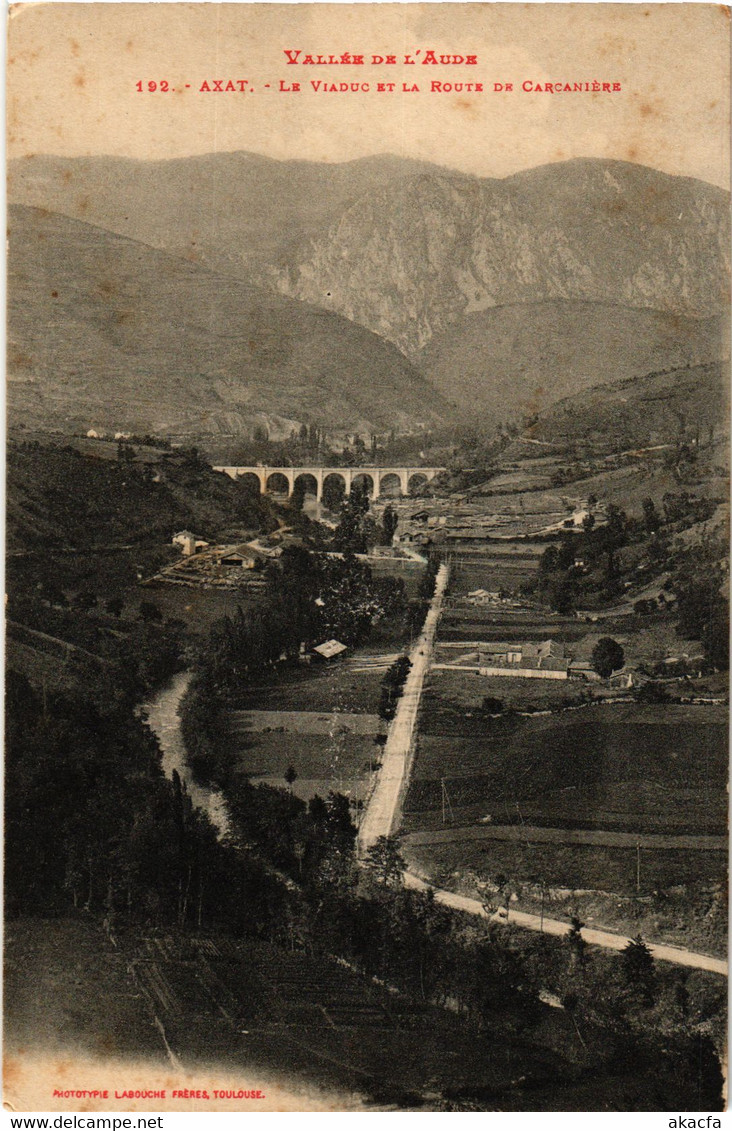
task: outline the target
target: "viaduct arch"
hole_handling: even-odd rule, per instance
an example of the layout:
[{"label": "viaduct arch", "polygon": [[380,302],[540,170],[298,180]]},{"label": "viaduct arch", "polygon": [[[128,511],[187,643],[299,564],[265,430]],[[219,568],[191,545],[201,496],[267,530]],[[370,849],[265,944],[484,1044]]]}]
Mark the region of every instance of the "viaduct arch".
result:
[{"label": "viaduct arch", "polygon": [[345,493],[349,495],[354,482],[363,483],[370,499],[377,498],[381,493],[384,482],[389,477],[396,477],[402,496],[408,495],[411,488],[428,483],[446,469],[442,467],[324,467],[320,466],[286,467],[254,466],[218,466],[213,469],[224,473],[235,480],[254,477],[259,481],[260,494],[265,494],[269,490],[279,490],[291,497],[296,479],[306,476],[309,487],[315,481],[316,499],[322,501],[324,480],[330,475],[339,475],[345,484]]}]

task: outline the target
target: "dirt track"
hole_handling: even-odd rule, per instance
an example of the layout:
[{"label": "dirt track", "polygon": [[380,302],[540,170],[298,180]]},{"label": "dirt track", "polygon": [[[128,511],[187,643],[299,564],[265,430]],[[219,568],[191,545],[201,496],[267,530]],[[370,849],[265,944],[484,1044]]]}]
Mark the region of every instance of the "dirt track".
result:
[{"label": "dirt track", "polygon": [[[457,910],[514,926],[564,937],[570,930],[570,923],[512,910],[507,913],[503,908],[490,915],[480,901],[441,889],[433,889],[436,901]],[[648,942],[648,946],[655,959],[728,976],[728,964],[724,960],[682,948]],[[605,931],[585,928],[581,931],[586,943],[621,952],[628,944],[630,938]],[[428,890],[431,886],[412,873],[404,872],[405,886],[417,890]]]},{"label": "dirt track", "polygon": [[359,853],[363,854],[381,836],[390,836],[398,826],[401,818],[401,806],[408,781],[413,753],[414,734],[424,679],[429,668],[434,638],[449,574],[448,566],[442,564],[436,576],[434,595],[421,634],[410,655],[411,667],[389,731],[377,780],[359,829],[358,840]]},{"label": "dirt track", "polygon": [[644,834],[598,830],[568,829],[522,825],[485,825],[481,826],[465,826],[421,831],[408,834],[403,838],[406,845],[415,846],[485,840],[607,847],[635,849],[639,846],[646,849],[684,849],[700,851],[727,851],[729,838],[722,836]]}]

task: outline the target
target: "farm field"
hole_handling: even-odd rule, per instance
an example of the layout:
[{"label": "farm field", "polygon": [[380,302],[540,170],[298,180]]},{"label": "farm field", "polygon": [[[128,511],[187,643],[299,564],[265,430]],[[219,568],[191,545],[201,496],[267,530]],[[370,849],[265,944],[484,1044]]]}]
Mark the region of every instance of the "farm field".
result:
[{"label": "farm field", "polygon": [[214,622],[226,616],[234,616],[238,607],[245,608],[261,601],[261,594],[239,590],[204,588],[161,583],[154,585],[148,585],[138,590],[137,601],[146,600],[158,606],[165,619],[178,619],[184,622],[189,630],[202,635],[207,633]]},{"label": "farm field", "polygon": [[476,589],[483,588],[495,591],[503,589],[513,593],[525,582],[536,574],[541,554],[546,547],[545,543],[506,543],[486,541],[475,545],[456,544],[454,549],[450,549],[451,572],[450,595],[458,598]]},{"label": "farm field", "polygon": [[447,608],[441,619],[438,632],[438,641],[482,640],[487,641],[497,640],[536,641],[553,638],[569,641],[576,641],[587,635],[590,626],[576,619],[525,610],[503,610],[499,608],[465,606]]},{"label": "farm field", "polygon": [[331,789],[345,794],[356,800],[363,798],[368,787],[371,769],[382,751],[375,744],[373,735],[355,734],[344,727],[333,731],[333,735],[285,733],[276,730],[269,733],[238,731],[229,735],[230,750],[236,755],[235,768],[256,783],[261,782],[288,789],[284,774],[291,765],[298,775],[292,786],[294,795],[306,800],[317,794],[324,798]]},{"label": "farm field", "polygon": [[409,830],[434,827],[440,816],[444,778],[457,824],[469,824],[489,816],[499,824],[520,822],[548,826],[644,832],[686,832],[710,835],[724,833],[726,827],[727,733],[724,707],[678,706],[651,707],[630,703],[534,718],[512,717],[485,720],[482,734],[473,732],[470,737],[421,731],[412,782],[405,805],[405,827]]},{"label": "farm field", "polygon": [[330,790],[341,792],[358,801],[366,796],[374,763],[378,763],[382,749],[374,740],[387,729],[376,713],[380,702],[381,682],[388,667],[401,653],[366,646],[330,663],[281,672],[273,681],[248,686],[227,714],[227,732],[223,742],[226,753],[234,755],[236,767],[256,781],[286,788],[284,773],[292,765],[298,775],[292,786],[294,795],[306,800],[317,794],[325,797]]},{"label": "farm field", "polygon": [[245,711],[257,710],[330,713],[336,711],[372,714],[378,709],[381,681],[387,668],[400,653],[392,645],[384,648],[360,648],[328,664],[316,665],[283,671],[275,679],[245,687],[237,699],[236,708]]},{"label": "farm field", "polygon": [[[430,686],[423,697],[421,730],[425,733],[470,734],[484,734],[486,723],[482,705],[485,697],[500,698],[506,710],[553,710],[586,702],[589,695],[597,692],[592,686],[580,680],[559,681],[502,677],[483,677],[475,673],[433,668],[430,674]],[[435,662],[452,663],[461,655],[462,649],[450,649],[438,651]]]}]

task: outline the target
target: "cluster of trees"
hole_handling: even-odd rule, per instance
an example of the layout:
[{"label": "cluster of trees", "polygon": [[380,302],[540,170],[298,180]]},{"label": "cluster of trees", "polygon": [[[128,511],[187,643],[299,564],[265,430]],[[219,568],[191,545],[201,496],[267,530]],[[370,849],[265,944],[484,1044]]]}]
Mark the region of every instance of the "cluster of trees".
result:
[{"label": "cluster of trees", "polygon": [[[116,595],[101,602],[97,594],[88,588],[82,589],[68,598],[64,592],[51,581],[45,581],[37,585],[37,594],[43,607],[60,609],[71,608],[86,611],[101,610],[117,618],[121,618],[124,611],[131,612],[124,597]],[[137,617],[146,622],[162,622],[164,618],[161,610],[156,603],[148,600],[142,600],[137,605]],[[34,613],[26,599],[26,604],[30,618],[51,619],[52,614],[40,612],[37,606]],[[24,605],[22,597],[18,604]]]},{"label": "cluster of trees", "polygon": [[570,613],[582,602],[590,605],[616,599],[622,591],[623,575],[619,560],[619,552],[641,533],[640,524],[630,518],[619,508],[612,504],[607,507],[607,522],[597,526],[591,513],[587,517],[583,534],[564,534],[559,541],[548,546],[540,558],[537,595],[554,610],[561,613]]},{"label": "cluster of trees", "polygon": [[111,695],[106,708],[92,703],[83,691],[36,693],[26,678],[11,670],[7,679],[6,718],[6,904],[9,914],[54,914],[70,906],[168,922],[194,921],[193,905],[204,885],[203,860],[217,856],[215,832],[200,812],[193,809],[179,781],[170,782],[163,777],[157,740],[128,704]]},{"label": "cluster of trees", "polygon": [[[679,635],[700,640],[709,664],[717,668],[728,667],[728,600],[724,592],[726,548],[714,537],[703,537],[688,550],[671,549],[671,537],[680,531],[710,518],[717,506],[712,500],[695,498],[687,492],[665,493],[660,510],[650,497],[642,503],[642,517],[632,518],[614,504],[607,508],[607,523],[601,526],[588,521],[581,535],[566,535],[548,547],[541,556],[535,590],[538,596],[556,612],[567,614],[582,606],[592,607],[616,600],[624,593],[624,582],[639,579],[638,565],[650,570],[665,565],[673,570],[665,589],[675,595]],[[634,606],[639,615],[648,615],[668,602],[665,598],[651,601],[644,599]]]},{"label": "cluster of trees", "polygon": [[419,582],[416,599],[410,602],[407,612],[409,626],[411,632],[415,633],[420,631],[430,606],[434,593],[437,574],[440,564],[440,557],[434,553],[430,553],[427,565]]},{"label": "cluster of trees", "polygon": [[398,516],[391,504],[387,504],[382,515],[381,524],[377,523],[369,513],[370,507],[369,499],[364,487],[357,483],[352,486],[350,495],[346,497],[343,493],[342,484],[338,492],[338,500],[332,507],[324,494],[324,500],[330,509],[340,511],[340,518],[332,539],[332,546],[335,551],[358,554],[365,553],[375,545],[390,546],[398,524]]},{"label": "cluster of trees", "polygon": [[709,664],[722,671],[729,668],[729,622],[728,571],[723,567],[726,551],[725,547],[713,541],[705,541],[680,557],[668,585],[676,597],[676,607],[679,617],[677,631],[683,637],[699,641]]},{"label": "cluster of trees", "polygon": [[349,496],[341,495],[340,508],[340,519],[333,536],[332,546],[334,550],[345,553],[362,554],[378,541],[377,525],[369,514],[370,503],[365,489],[358,484],[354,484]]},{"label": "cluster of trees", "polygon": [[398,701],[402,694],[403,688],[411,667],[411,662],[407,656],[400,656],[387,670],[381,684],[381,694],[379,708],[379,714],[382,719],[387,720],[393,719]]},{"label": "cluster of trees", "polygon": [[255,608],[238,609],[234,616],[224,618],[214,625],[198,658],[194,676],[181,708],[182,731],[194,770],[204,780],[225,778],[230,768],[220,754],[217,734],[222,701],[240,694],[247,685],[260,680],[277,665],[295,662],[302,651],[331,638],[353,646],[366,639],[376,619],[398,620],[406,610],[406,593],[403,581],[393,578],[374,579],[369,568],[348,553],[341,558],[313,554],[297,547],[288,547],[276,564],[267,571],[265,599]]},{"label": "cluster of trees", "polygon": [[611,637],[601,637],[592,650],[591,660],[594,670],[603,678],[608,678],[614,672],[622,669],[625,661],[624,651],[621,645]]},{"label": "cluster of trees", "polygon": [[375,461],[377,450],[377,437],[372,434],[366,440],[360,436],[354,436],[350,446],[336,450],[324,429],[315,423],[303,424],[292,430],[289,437],[278,441],[270,439],[267,429],[262,424],[255,427],[251,440],[239,440],[231,456],[231,462],[241,465],[253,465],[259,463],[271,466],[303,466],[313,462],[326,466],[355,466]]},{"label": "cluster of trees", "polygon": [[395,430],[382,434],[352,435],[346,445],[329,435],[323,427],[315,423],[303,424],[282,441],[270,440],[267,429],[262,425],[256,426],[251,440],[239,441],[226,457],[226,462],[241,465],[264,464],[270,466],[301,466],[316,462],[324,466],[360,466],[398,464],[417,465],[424,459],[434,462],[434,452],[441,458],[455,445],[455,434],[453,429],[398,435]]}]

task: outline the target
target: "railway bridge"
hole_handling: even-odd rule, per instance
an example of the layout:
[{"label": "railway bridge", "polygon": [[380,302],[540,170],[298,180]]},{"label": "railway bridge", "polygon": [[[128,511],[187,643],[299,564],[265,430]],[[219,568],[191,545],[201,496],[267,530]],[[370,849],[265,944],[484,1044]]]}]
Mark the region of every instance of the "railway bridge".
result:
[{"label": "railway bridge", "polygon": [[446,469],[441,467],[325,467],[321,466],[277,467],[255,465],[251,466],[218,466],[213,469],[224,473],[237,481],[256,480],[261,494],[272,493],[292,495],[297,480],[303,480],[306,491],[315,494],[318,501],[322,501],[324,484],[333,477],[341,482],[348,496],[354,484],[363,484],[369,498],[374,499],[386,489],[398,486],[402,495],[407,495],[417,487],[429,482]]}]

